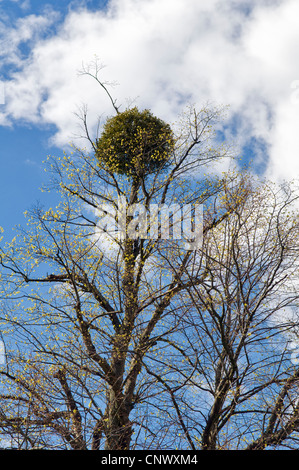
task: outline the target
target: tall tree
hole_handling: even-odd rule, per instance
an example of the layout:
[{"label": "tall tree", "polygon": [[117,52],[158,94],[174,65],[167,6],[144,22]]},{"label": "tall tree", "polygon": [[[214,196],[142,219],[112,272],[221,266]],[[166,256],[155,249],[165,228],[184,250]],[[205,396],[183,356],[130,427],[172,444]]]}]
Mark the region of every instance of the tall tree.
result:
[{"label": "tall tree", "polygon": [[[297,426],[297,404],[292,394],[297,383],[297,370],[283,350],[278,350],[274,339],[284,340],[285,329],[295,335],[296,319],[281,321],[279,313],[298,302],[297,266],[298,256],[298,214],[287,213],[292,193],[271,192],[266,185],[253,183],[251,176],[230,173],[219,176],[205,176],[206,168],[229,155],[225,147],[216,143],[214,129],[222,110],[207,108],[198,111],[189,107],[179,123],[171,127],[148,111],[131,108],[121,112],[109,94],[115,114],[106,121],[101,133],[94,141],[90,137],[85,113],[82,120],[91,146],[90,152],[75,148],[72,154],[48,159],[50,189],[61,192],[61,203],[54,209],[44,209],[38,205],[28,212],[28,228],[19,228],[19,235],[1,250],[2,279],[1,328],[6,344],[6,364],[0,371],[2,381],[0,419],[1,432],[18,448],[101,449],[246,448],[260,448],[295,437]],[[202,221],[197,209],[204,207]]]},{"label": "tall tree", "polygon": [[[219,117],[219,110],[209,109],[195,110],[190,108],[175,131],[147,110],[128,109],[121,113],[114,105],[115,115],[108,119],[98,139],[90,141],[92,150],[88,152],[76,148],[72,155],[49,159],[51,188],[61,192],[61,202],[58,208],[45,210],[38,206],[27,213],[29,229],[20,229],[19,235],[1,252],[3,291],[1,323],[7,344],[7,368],[1,371],[4,386],[2,395],[1,426],[4,433],[11,436],[21,449],[37,446],[79,449],[128,449],[139,445],[146,429],[152,426],[144,420],[142,403],[151,397],[154,386],[144,364],[145,358],[161,338],[175,332],[180,323],[174,313],[178,296],[190,285],[190,281],[183,282],[185,272],[195,255],[194,247],[185,245],[194,238],[191,228],[195,222],[191,213],[191,204],[202,204],[221,191],[224,182],[219,178],[207,178],[202,175],[203,169],[227,155],[224,147],[213,144],[213,126]],[[167,210],[173,202],[188,206],[189,233],[175,241],[170,235],[181,227],[180,207],[174,206],[172,215],[158,222],[157,204]],[[151,227],[144,226],[145,217],[136,218],[136,212],[151,214]],[[227,216],[225,211],[219,219],[206,222],[205,231]],[[171,252],[172,269],[164,262]],[[200,283],[201,276],[197,276],[191,282]]]}]

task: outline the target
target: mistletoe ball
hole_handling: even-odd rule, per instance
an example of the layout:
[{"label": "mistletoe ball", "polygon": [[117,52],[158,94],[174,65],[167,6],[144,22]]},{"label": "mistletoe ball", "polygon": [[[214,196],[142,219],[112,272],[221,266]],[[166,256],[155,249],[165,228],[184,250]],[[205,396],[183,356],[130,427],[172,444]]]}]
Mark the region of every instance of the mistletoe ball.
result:
[{"label": "mistletoe ball", "polygon": [[174,140],[173,133],[170,126],[162,120],[156,117],[148,110],[139,111],[136,107],[118,114],[108,119],[105,123],[101,137],[97,140],[96,151],[96,155],[100,163],[107,169],[115,173],[134,177],[139,176],[145,176],[162,169],[166,166],[171,156],[174,146]]}]

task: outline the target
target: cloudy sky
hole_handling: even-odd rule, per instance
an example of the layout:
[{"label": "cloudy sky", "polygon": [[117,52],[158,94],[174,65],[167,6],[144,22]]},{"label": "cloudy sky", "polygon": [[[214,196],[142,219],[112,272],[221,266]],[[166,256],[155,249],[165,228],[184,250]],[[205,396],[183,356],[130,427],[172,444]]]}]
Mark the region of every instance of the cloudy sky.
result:
[{"label": "cloudy sky", "polygon": [[0,58],[0,162],[1,186],[0,224],[9,235],[12,226],[23,221],[23,212],[37,200],[47,197],[39,193],[39,188],[46,179],[42,163],[48,154],[59,155],[80,136],[79,120],[76,114],[83,105],[88,106],[88,120],[91,131],[95,130],[98,117],[111,114],[111,104],[96,82],[89,77],[80,75],[83,65],[92,64],[96,59],[105,66],[101,71],[100,79],[115,83],[111,91],[123,109],[132,101],[142,108],[147,107],[164,120],[172,122],[188,103],[196,104],[200,108],[208,102],[229,107],[222,124],[225,135],[247,159],[252,159],[254,171],[276,180],[299,178],[299,0],[94,0],[78,1],[0,0],[0,33],[1,37]]}]

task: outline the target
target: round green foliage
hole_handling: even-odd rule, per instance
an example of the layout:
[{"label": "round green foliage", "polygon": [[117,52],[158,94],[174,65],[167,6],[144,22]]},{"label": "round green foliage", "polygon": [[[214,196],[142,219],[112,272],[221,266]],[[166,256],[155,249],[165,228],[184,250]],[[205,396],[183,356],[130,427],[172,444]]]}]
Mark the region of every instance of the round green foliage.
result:
[{"label": "round green foliage", "polygon": [[96,154],[99,161],[106,168],[114,173],[123,174],[134,177],[139,176],[145,176],[162,168],[166,165],[170,158],[174,145],[174,140],[172,131],[169,125],[160,119],[156,117],[148,110],[140,111],[135,107],[106,120],[101,137],[97,140]]}]

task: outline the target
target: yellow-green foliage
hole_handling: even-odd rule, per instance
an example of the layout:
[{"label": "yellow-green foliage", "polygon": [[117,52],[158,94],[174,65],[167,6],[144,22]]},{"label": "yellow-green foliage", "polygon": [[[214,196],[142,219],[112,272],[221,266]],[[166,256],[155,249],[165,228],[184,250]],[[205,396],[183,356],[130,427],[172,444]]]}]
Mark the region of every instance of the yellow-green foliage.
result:
[{"label": "yellow-green foliage", "polygon": [[174,145],[174,138],[170,126],[160,119],[156,117],[148,110],[140,111],[135,107],[106,120],[102,134],[97,143],[97,148],[96,155],[100,163],[107,169],[118,174],[124,174],[131,177],[138,176],[145,176],[162,168],[169,161]]}]

